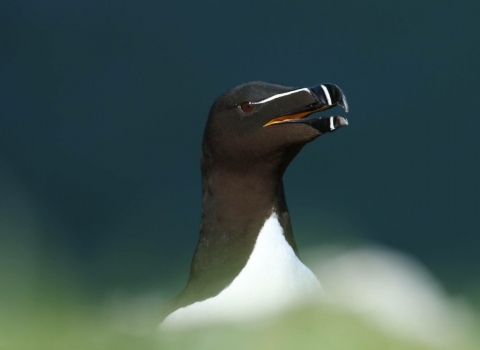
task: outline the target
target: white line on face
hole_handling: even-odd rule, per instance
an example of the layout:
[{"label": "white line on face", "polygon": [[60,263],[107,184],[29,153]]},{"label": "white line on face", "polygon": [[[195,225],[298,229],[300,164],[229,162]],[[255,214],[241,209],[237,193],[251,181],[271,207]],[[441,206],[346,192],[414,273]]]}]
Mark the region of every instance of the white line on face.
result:
[{"label": "white line on face", "polygon": [[[292,94],[304,91],[310,94],[310,90],[307,88],[302,88],[300,89],[299,89],[283,93],[277,94],[260,101],[256,102],[252,102],[252,104],[261,104],[278,98]],[[323,88],[323,85],[322,86]]]},{"label": "white line on face", "polygon": [[326,86],[322,85],[321,86],[325,94],[327,99],[328,105],[332,105],[331,98],[328,90]]}]

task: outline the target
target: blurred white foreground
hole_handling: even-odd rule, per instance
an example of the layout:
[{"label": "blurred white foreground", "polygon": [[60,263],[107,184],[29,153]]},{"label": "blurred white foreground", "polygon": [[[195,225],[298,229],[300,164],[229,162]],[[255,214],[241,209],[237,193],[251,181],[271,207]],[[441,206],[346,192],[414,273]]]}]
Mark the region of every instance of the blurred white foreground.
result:
[{"label": "blurred white foreground", "polygon": [[462,301],[450,298],[425,267],[406,255],[383,248],[370,246],[361,248],[349,249],[337,247],[322,248],[310,251],[307,255],[307,263],[323,284],[325,291],[322,300],[341,310],[350,311],[363,316],[375,326],[394,335],[410,339],[438,347],[449,347],[462,344],[471,327],[473,316]]}]

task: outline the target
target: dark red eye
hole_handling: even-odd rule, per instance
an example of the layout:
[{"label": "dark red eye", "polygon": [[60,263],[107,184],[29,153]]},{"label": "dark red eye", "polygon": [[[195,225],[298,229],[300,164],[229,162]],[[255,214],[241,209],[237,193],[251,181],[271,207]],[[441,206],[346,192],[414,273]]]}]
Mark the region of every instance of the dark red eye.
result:
[{"label": "dark red eye", "polygon": [[245,113],[250,113],[254,111],[255,107],[254,105],[249,102],[243,102],[240,106],[241,110]]}]

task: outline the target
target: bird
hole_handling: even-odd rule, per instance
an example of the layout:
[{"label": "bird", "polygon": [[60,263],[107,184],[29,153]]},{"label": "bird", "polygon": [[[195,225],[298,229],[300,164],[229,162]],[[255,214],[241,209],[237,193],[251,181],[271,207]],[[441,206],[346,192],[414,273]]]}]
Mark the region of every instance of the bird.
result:
[{"label": "bird", "polygon": [[285,307],[306,299],[322,291],[322,287],[316,276],[300,260],[292,229],[282,178],[289,164],[305,145],[320,136],[337,130],[349,124],[344,116],[321,116],[311,115],[340,105],[348,113],[348,104],[344,93],[337,85],[326,83],[308,87],[298,88],[277,84],[255,81],[234,87],[217,98],[211,107],[203,134],[201,161],[202,185],[202,210],[199,239],[192,259],[188,281],[184,289],[164,307],[164,320],[160,324],[160,329],[171,329],[229,321],[245,320],[271,314]]}]

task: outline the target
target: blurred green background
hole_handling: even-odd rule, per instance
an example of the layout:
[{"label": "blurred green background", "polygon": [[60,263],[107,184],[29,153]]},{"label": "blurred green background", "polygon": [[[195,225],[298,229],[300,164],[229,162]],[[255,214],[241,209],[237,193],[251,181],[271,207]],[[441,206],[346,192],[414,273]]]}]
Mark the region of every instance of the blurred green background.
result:
[{"label": "blurred green background", "polygon": [[28,300],[44,287],[53,300],[64,291],[95,301],[113,292],[138,293],[151,290],[162,291],[167,298],[184,285],[199,229],[201,197],[199,162],[202,133],[210,105],[219,94],[238,84],[258,79],[302,87],[330,81],[341,86],[351,106],[350,127],[319,139],[306,147],[288,169],[285,179],[287,198],[300,251],[309,246],[335,242],[375,241],[418,258],[454,293],[466,293],[480,286],[479,144],[480,120],[476,112],[480,79],[479,2],[429,5],[425,2],[343,1],[222,1],[183,2],[165,1],[0,1],[0,272],[2,295],[13,300]]}]

